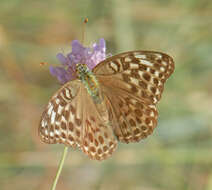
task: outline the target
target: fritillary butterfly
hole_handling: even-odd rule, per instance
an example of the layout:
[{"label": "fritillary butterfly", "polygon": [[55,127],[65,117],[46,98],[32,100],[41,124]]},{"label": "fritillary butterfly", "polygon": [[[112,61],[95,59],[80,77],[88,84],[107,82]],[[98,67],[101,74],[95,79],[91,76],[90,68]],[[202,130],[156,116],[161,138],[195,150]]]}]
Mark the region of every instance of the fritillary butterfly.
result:
[{"label": "fritillary butterfly", "polygon": [[158,113],[156,107],[156,105],[160,99],[164,88],[164,84],[174,70],[174,63],[171,57],[163,53],[151,51],[132,51],[119,54],[100,62],[91,72],[86,65],[80,64],[77,65],[77,79],[68,82],[61,87],[51,98],[42,115],[39,128],[39,134],[43,142],[51,144],[62,143],[67,146],[78,147],[86,153],[91,159],[98,160],[103,160],[111,156],[117,146],[118,141],[125,143],[138,142],[152,133],[157,124]]}]

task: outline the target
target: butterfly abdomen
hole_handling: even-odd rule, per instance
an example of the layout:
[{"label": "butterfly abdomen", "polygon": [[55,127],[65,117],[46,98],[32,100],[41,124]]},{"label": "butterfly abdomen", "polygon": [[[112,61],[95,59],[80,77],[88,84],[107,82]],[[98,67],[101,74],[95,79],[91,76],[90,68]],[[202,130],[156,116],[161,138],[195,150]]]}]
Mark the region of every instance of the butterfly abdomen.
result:
[{"label": "butterfly abdomen", "polygon": [[101,103],[102,101],[102,99],[99,92],[99,84],[94,74],[89,69],[86,64],[78,64],[77,66],[77,70],[78,76],[81,81],[84,85],[88,92],[91,96],[93,99],[95,103]]}]

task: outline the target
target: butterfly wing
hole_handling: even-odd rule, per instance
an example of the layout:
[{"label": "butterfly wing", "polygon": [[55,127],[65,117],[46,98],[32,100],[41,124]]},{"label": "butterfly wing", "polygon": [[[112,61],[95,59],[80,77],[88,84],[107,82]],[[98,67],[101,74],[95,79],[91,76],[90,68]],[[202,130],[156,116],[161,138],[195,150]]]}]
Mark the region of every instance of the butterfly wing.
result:
[{"label": "butterfly wing", "polygon": [[81,83],[77,80],[65,84],[53,95],[46,107],[42,115],[39,127],[39,134],[43,142],[50,144],[61,143],[69,146],[76,147],[81,147],[81,139],[82,111],[80,107],[79,90],[80,92]]},{"label": "butterfly wing", "polygon": [[169,56],[160,52],[144,51],[133,51],[124,53],[108,58],[96,66],[93,70],[100,84],[102,90],[108,102],[108,109],[112,109],[112,115],[111,119],[113,123],[113,128],[115,134],[121,142],[137,142],[151,134],[157,124],[157,120],[158,114],[156,108],[156,103],[160,100],[164,87],[164,83],[173,72],[174,70],[174,64],[173,59]]},{"label": "butterfly wing", "polygon": [[91,159],[101,160],[105,159],[111,155],[114,151],[116,147],[117,142],[114,136],[112,128],[109,122],[105,122],[99,110],[104,110],[108,109],[103,105],[100,105],[100,108],[97,108],[92,99],[83,85],[79,80],[75,80],[69,82],[60,88],[50,100],[45,109],[42,115],[39,128],[39,134],[41,138],[44,142],[49,144],[62,143],[68,146],[77,147],[81,148]]},{"label": "butterfly wing", "polygon": [[111,109],[111,116],[110,120],[111,120],[114,132],[117,137],[119,141],[126,143],[133,142],[137,142],[146,137],[152,133],[157,124],[157,119],[158,115],[155,104],[150,104],[147,102],[142,101],[142,100],[119,89],[117,90],[113,89],[113,94],[109,93],[110,89],[103,87],[103,92],[108,103],[108,109]]},{"label": "butterfly wing", "polygon": [[114,135],[112,126],[110,121],[109,120],[109,112],[106,106],[104,100],[102,103],[96,104],[94,102],[91,97],[87,92],[86,88],[82,88],[82,97],[81,95],[83,102],[83,119],[84,117],[83,125],[83,129],[82,150],[87,154],[88,154],[91,159],[100,160],[106,159],[107,158],[112,155],[112,154],[115,150],[117,145],[117,141]]},{"label": "butterfly wing", "polygon": [[104,79],[104,86],[108,81],[115,80],[111,85],[116,88],[116,87],[121,88],[130,93],[132,93],[139,98],[141,98],[146,101],[150,103],[156,104],[160,100],[163,90],[165,82],[174,71],[174,63],[172,58],[166,54],[158,52],[148,51],[131,51],[133,52],[128,52],[116,55],[109,58],[98,64],[93,70],[96,76],[102,78],[99,80]]}]

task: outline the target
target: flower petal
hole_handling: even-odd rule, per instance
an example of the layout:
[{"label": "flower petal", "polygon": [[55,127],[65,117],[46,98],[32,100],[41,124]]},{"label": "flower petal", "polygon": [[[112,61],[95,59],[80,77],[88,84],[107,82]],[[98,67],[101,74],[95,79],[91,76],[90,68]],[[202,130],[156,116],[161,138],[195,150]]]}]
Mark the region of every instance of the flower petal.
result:
[{"label": "flower petal", "polygon": [[94,43],[91,47],[92,48],[82,46],[78,40],[74,40],[71,42],[72,48],[72,52],[68,53],[66,56],[61,53],[57,53],[57,59],[62,63],[61,67],[50,67],[50,73],[54,76],[56,76],[59,81],[64,84],[65,83],[76,78],[77,77],[76,70],[76,64],[80,63],[83,64],[87,64],[88,68],[91,70],[98,64],[106,58],[106,46],[104,38],[100,39],[98,43]]},{"label": "flower petal", "polygon": [[68,63],[68,59],[61,53],[58,53],[56,56],[59,61],[63,64],[67,64]]},{"label": "flower petal", "polygon": [[71,44],[72,48],[72,54],[77,55],[82,55],[85,48],[80,44],[78,40],[73,40]]},{"label": "flower petal", "polygon": [[49,69],[50,69],[50,73],[54,76],[56,76],[60,83],[64,84],[65,83],[72,79],[72,74],[73,73],[69,72],[62,67],[54,67],[50,66]]}]

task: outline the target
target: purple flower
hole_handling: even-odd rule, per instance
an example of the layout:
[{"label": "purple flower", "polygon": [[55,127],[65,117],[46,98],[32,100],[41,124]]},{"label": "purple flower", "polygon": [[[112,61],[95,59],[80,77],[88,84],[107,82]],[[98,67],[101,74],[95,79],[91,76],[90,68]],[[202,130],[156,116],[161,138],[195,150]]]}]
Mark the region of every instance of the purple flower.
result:
[{"label": "purple flower", "polygon": [[106,58],[106,46],[105,41],[103,38],[99,40],[99,43],[95,43],[90,47],[86,47],[82,46],[78,40],[73,40],[71,43],[72,48],[72,52],[71,52],[66,55],[61,54],[63,53],[58,53],[56,57],[61,62],[61,66],[54,67],[50,66],[50,73],[58,79],[60,83],[64,84],[65,83],[76,78],[76,64],[80,63],[82,64],[86,64],[91,71],[95,66]]}]

